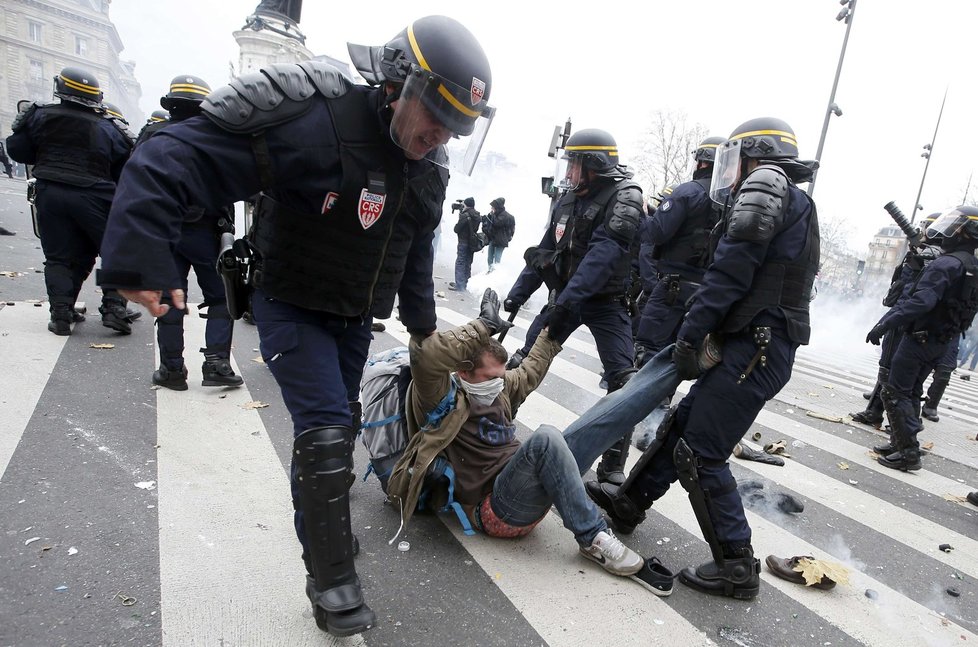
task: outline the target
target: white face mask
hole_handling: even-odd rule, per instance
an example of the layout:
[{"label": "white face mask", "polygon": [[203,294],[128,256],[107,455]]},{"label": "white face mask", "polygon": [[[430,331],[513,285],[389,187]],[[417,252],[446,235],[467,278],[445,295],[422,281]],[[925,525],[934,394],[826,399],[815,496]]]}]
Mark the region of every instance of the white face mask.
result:
[{"label": "white face mask", "polygon": [[463,390],[477,403],[483,406],[488,406],[492,404],[504,389],[504,379],[500,377],[495,378],[482,382],[474,384],[466,381],[459,376],[459,381]]}]

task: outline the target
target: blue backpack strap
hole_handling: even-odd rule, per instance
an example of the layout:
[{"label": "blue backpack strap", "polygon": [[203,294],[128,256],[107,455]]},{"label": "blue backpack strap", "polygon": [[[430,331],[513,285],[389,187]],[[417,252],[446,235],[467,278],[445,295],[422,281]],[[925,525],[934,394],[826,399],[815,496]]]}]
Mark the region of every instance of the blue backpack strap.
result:
[{"label": "blue backpack strap", "polygon": [[365,422],[361,424],[361,430],[366,429],[378,427],[395,422],[399,420],[403,417],[402,414],[398,413],[378,421],[372,422]]},{"label": "blue backpack strap", "polygon": [[[456,480],[454,471],[450,463],[443,457],[439,456],[433,464],[430,474],[437,478],[444,475],[448,481],[447,496],[447,502],[437,512],[443,513],[454,512],[458,519],[465,534],[470,536],[476,534],[469,519],[465,513],[460,503],[455,500],[454,495]],[[420,511],[427,509],[431,491],[426,487],[420,495],[416,509]]]},{"label": "blue backpack strap", "polygon": [[425,423],[421,430],[424,431],[434,427],[454,408],[456,403],[457,386],[454,376],[450,381],[450,387],[448,392],[427,416]]}]

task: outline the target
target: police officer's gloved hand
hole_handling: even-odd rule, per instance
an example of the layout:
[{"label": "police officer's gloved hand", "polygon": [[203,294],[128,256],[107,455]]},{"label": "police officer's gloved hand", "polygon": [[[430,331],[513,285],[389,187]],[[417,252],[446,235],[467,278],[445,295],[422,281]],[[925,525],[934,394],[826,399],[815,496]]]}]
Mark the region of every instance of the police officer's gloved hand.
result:
[{"label": "police officer's gloved hand", "polygon": [[503,303],[503,308],[506,312],[513,313],[517,312],[521,308],[523,304],[511,298],[507,298]]},{"label": "police officer's gloved hand", "polygon": [[698,378],[702,372],[698,360],[698,352],[695,345],[684,340],[678,340],[673,351],[672,359],[677,369],[677,374],[681,380],[689,380]]},{"label": "police officer's gloved hand", "polygon": [[549,337],[560,344],[564,343],[573,331],[574,316],[572,310],[565,305],[556,305],[550,310],[548,323]]},{"label": "police officer's gloved hand", "polygon": [[484,294],[480,307],[480,315],[478,319],[484,323],[488,329],[491,337],[497,333],[512,327],[513,324],[501,318],[499,313],[500,305],[498,296],[492,288],[487,288]]},{"label": "police officer's gloved hand", "polygon": [[867,335],[866,342],[875,345],[880,345],[882,338],[888,330],[881,324],[876,324]]}]

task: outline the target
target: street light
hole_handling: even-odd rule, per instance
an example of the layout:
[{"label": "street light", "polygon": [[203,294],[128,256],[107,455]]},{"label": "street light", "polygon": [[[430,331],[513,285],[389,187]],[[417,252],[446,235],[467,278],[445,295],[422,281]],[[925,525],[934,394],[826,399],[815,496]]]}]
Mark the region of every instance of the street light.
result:
[{"label": "street light", "polygon": [[[824,121],[816,154],[816,162],[820,162],[830,119],[833,114],[842,117],[842,111],[834,101],[843,63],[856,6],[856,0],[840,0],[840,4],[844,6],[836,17],[836,21],[844,21],[847,25],[829,100],[825,113]],[[818,172],[818,164],[816,164],[807,192],[812,196]]]},{"label": "street light", "polygon": [[918,211],[923,209],[920,200],[930,161],[937,134],[939,129],[944,107],[946,102],[947,90],[946,89],[932,139],[931,143],[923,145],[923,151],[920,156],[927,160],[923,171],[920,185],[911,215],[910,221],[914,222]]}]

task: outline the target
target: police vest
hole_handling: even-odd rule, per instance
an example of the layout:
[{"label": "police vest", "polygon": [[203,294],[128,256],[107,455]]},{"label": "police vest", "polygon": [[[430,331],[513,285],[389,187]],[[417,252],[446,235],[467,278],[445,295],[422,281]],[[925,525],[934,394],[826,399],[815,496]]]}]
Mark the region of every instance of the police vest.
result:
[{"label": "police vest", "polygon": [[[653,259],[682,264],[699,269],[705,269],[708,264],[711,232],[719,220],[719,214],[712,201],[708,201],[707,205],[695,211],[688,211],[685,219],[679,230],[667,243],[655,246],[653,250]],[[710,179],[702,178],[690,182],[699,185],[708,195],[710,186]],[[696,275],[684,278],[697,281],[701,276],[701,272]]]},{"label": "police vest", "polygon": [[104,118],[90,110],[71,108],[58,103],[37,107],[37,129],[30,134],[37,147],[37,160],[31,173],[38,178],[81,187],[89,187],[100,181],[114,182],[111,172],[111,160],[103,151],[107,148],[98,141],[107,136],[103,126]]},{"label": "police vest", "polygon": [[765,262],[755,273],[752,285],[747,295],[732,306],[720,327],[721,332],[734,333],[746,330],[757,315],[767,309],[779,309],[786,319],[786,333],[794,343],[808,344],[810,340],[810,327],[809,306],[812,296],[812,287],[819,267],[820,251],[820,240],[816,207],[806,194],[798,191],[792,195],[804,196],[811,209],[805,245],[801,254],[791,261]]},{"label": "police vest", "polygon": [[303,307],[347,317],[370,315],[380,318],[389,318],[415,236],[433,231],[439,220],[447,183],[447,172],[431,163],[420,175],[408,178],[408,164],[402,157],[391,152],[388,132],[379,126],[376,100],[371,100],[371,88],[355,86],[338,98],[327,98],[333,125],[340,142],[339,153],[343,176],[341,186],[322,213],[301,213],[263,194],[259,197],[250,239],[260,255],[253,283],[271,297]]},{"label": "police vest", "polygon": [[971,325],[978,311],[978,262],[973,251],[957,251],[946,254],[959,260],[963,266],[963,273],[954,283],[949,286],[935,308],[915,322],[912,327],[913,332],[924,330],[936,337],[938,342],[946,343],[967,330]]},{"label": "police vest", "polygon": [[[612,199],[621,189],[639,186],[627,179],[613,183],[601,189],[590,202],[580,198],[569,191],[564,193],[555,206],[551,220],[557,251],[556,269],[562,287],[566,286],[586,255],[591,238],[595,229],[606,221],[614,205]],[[623,295],[625,279],[628,275],[631,259],[630,254],[622,254],[605,286],[598,291],[597,296]]]}]

